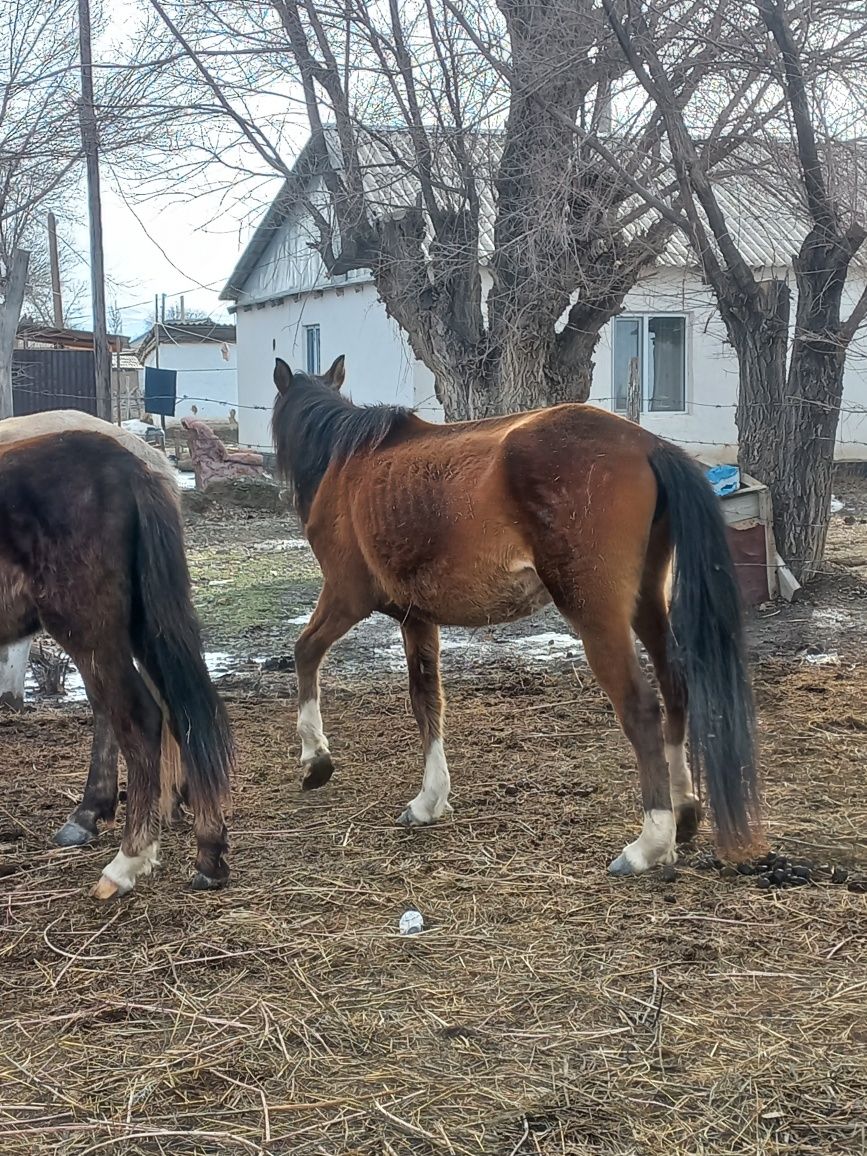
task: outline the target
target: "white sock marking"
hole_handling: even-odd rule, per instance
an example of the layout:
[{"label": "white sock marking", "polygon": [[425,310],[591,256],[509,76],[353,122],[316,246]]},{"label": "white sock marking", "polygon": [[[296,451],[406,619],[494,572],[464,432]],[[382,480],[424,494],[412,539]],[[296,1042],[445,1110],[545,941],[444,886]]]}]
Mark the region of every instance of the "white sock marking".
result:
[{"label": "white sock marking", "polygon": [[670,745],[665,743],[665,754],[669,769],[671,798],[673,807],[677,808],[695,798],[693,791],[691,773],[686,758],[684,744]]},{"label": "white sock marking", "polygon": [[297,728],[297,732],[302,744],[301,764],[309,762],[318,755],[329,752],[328,742],[324,734],[319,704],[317,700],[311,699],[303,703],[299,709]]},{"label": "white sock marking", "polygon": [[159,866],[158,856],[159,848],[159,841],[154,841],[146,847],[140,855],[129,857],[121,849],[114,858],[103,870],[103,875],[119,886],[120,892],[125,893],[132,890],[138,877],[150,874],[155,867]]},{"label": "white sock marking", "polygon": [[442,740],[436,738],[431,744],[426,754],[424,774],[421,791],[409,805],[413,815],[421,823],[429,823],[441,818],[447,808],[450,789],[450,778]]},{"label": "white sock marking", "polygon": [[656,809],[645,812],[642,831],[638,839],[625,847],[623,853],[636,874],[645,871],[654,866],[673,863],[676,857],[676,826],[673,812],[669,810]]}]

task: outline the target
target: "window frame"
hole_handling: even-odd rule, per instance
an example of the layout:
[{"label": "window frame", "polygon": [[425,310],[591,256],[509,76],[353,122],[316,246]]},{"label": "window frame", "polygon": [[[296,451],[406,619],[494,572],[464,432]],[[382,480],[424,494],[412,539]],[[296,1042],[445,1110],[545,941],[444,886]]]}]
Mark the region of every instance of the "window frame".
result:
[{"label": "window frame", "polygon": [[[305,345],[304,357],[305,367],[305,372],[309,375],[318,376],[321,372],[321,331],[319,323],[314,323],[307,325],[303,325]],[[316,366],[312,368],[310,355],[311,349],[310,342],[315,333]]]},{"label": "window frame", "polygon": [[[611,394],[610,403],[612,411],[620,415],[626,415],[626,406],[618,408],[615,389],[616,327],[618,321],[640,322],[641,390],[641,416],[681,415],[689,412],[689,400],[690,368],[689,353],[690,315],[682,311],[646,310],[623,312],[612,319],[611,342]],[[649,409],[649,383],[648,352],[650,348],[649,324],[654,318],[679,319],[683,320],[683,393],[682,406],[677,409]]]}]

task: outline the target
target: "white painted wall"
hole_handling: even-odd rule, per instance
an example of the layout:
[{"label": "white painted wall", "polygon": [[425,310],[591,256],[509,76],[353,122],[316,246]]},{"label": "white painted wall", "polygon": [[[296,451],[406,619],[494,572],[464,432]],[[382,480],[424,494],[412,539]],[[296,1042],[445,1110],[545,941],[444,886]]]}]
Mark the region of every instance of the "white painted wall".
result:
[{"label": "white painted wall", "polygon": [[[229,360],[224,360],[221,350],[222,343],[213,342],[181,343],[161,342],[159,349],[159,368],[177,370],[177,393],[176,418],[191,416],[193,404],[197,407],[197,417],[227,419],[230,409],[238,409],[238,354],[236,344],[228,344]],[[156,352],[151,352],[145,361],[145,366],[156,366]]]},{"label": "white painted wall", "polygon": [[279,356],[294,369],[305,369],[306,359],[304,326],[318,324],[320,328],[320,362],[323,373],[340,353],[346,356],[347,379],[342,391],[358,404],[384,403],[418,407],[421,415],[439,421],[443,413],[433,394],[433,377],[425,366],[417,362],[395,322],[388,318],[371,282],[315,292],[252,307],[239,306],[235,317],[238,353],[239,407],[239,441],[242,445],[271,450],[270,420],[275,392],[273,376],[275,358]]},{"label": "white painted wall", "polygon": [[[279,354],[293,366],[304,366],[304,324],[320,324],[321,362],[323,370],[341,352],[347,356],[347,392],[359,403],[383,402],[418,406],[423,416],[440,421],[443,413],[435,398],[431,372],[414,357],[403,334],[387,316],[371,282],[365,281],[284,298],[280,304],[269,303],[239,308],[236,314],[240,403],[264,406],[262,412],[239,408],[240,442],[270,448],[269,422],[274,390],[272,380],[274,357]],[[687,317],[686,410],[682,413],[646,413],[641,420],[649,429],[712,461],[736,461],[737,434],[735,419],[738,379],[737,361],[708,288],[688,269],[662,268],[626,297],[625,313],[684,313]],[[841,417],[836,454],[838,460],[867,461],[867,335],[863,335],[850,348],[845,375],[844,412]],[[604,328],[596,353],[591,402],[610,408],[612,368],[611,325]],[[845,315],[864,284],[853,281],[847,292]]]},{"label": "white painted wall", "polygon": [[[726,339],[725,329],[708,290],[687,270],[662,269],[626,296],[623,312],[627,314],[656,313],[686,313],[687,350],[686,361],[686,410],[682,413],[653,412],[642,414],[642,426],[710,460],[736,461],[737,434],[735,420],[738,379],[737,360]],[[612,327],[610,323],[603,329],[596,351],[593,384],[589,401],[612,409]]]}]

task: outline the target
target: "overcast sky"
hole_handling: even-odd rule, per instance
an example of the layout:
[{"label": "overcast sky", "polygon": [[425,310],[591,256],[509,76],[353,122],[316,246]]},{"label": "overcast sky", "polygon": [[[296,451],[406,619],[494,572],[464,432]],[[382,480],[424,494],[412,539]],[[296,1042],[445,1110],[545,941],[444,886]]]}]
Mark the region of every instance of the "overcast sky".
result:
[{"label": "overcast sky", "polygon": [[[175,195],[170,199],[142,201],[128,175],[105,158],[102,164],[101,180],[107,305],[110,329],[112,305],[120,308],[123,334],[131,338],[143,333],[153,315],[155,294],[167,294],[167,308],[184,295],[186,309],[205,313],[215,319],[230,320],[226,303],[217,299],[246,243],[281,184],[279,177],[258,181],[254,190],[244,181],[242,195],[233,195],[226,170],[219,163],[212,166],[213,184],[221,186],[222,192],[203,197],[201,181],[187,195]],[[89,279],[89,242],[84,216],[86,210],[83,172],[77,214],[83,222],[60,230],[68,239],[64,275],[88,286],[75,315],[76,323],[91,326]],[[95,58],[110,58],[115,44],[126,36],[139,14],[136,0],[113,0],[107,25],[95,45]],[[290,164],[306,139],[306,122],[292,129],[292,144],[284,157]],[[252,167],[261,173],[260,161]]]}]

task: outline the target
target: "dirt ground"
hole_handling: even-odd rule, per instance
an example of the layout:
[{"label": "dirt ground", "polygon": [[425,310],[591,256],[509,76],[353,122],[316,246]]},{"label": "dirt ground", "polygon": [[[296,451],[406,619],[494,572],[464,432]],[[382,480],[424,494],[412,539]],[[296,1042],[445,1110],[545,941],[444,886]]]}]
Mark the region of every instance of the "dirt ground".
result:
[{"label": "dirt ground", "polygon": [[[672,884],[655,873],[634,881],[610,880],[605,865],[639,827],[637,784],[632,755],[573,638],[550,615],[510,630],[447,633],[445,657],[454,820],[409,833],[392,820],[419,787],[421,752],[391,624],[370,624],[337,647],[324,677],[323,712],[340,770],[329,788],[303,795],[297,785],[291,670],[276,670],[316,599],[318,571],[291,523],[239,515],[190,521],[190,554],[208,650],[227,657],[222,684],[236,729],[240,755],[232,823],[232,884],[219,895],[189,893],[190,830],[167,832],[161,872],[118,905],[94,906],[86,892],[118,845],[117,829],[83,852],[48,850],[48,838],[78,797],[85,777],[91,724],[86,707],[37,707],[0,721],[0,1153],[285,1154],[399,1156],[694,1156],[867,1153],[867,895],[855,889],[867,872],[867,522],[862,490],[854,484],[832,526],[826,573],[808,602],[759,609],[750,621],[769,842],[777,851],[822,867],[813,886],[760,891],[755,877],[713,867],[709,830],[684,854]],[[411,906],[423,913],[426,931],[412,938],[398,935],[399,916]]]}]

